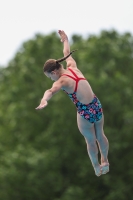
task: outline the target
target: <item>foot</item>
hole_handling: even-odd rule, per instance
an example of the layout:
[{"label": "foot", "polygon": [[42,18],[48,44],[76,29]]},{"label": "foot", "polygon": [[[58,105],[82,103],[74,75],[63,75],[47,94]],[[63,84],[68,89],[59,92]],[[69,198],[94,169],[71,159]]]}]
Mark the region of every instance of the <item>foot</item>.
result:
[{"label": "foot", "polygon": [[94,167],[94,168],[96,176],[98,176],[98,178],[101,174],[102,176],[102,169],[100,165],[96,167]]},{"label": "foot", "polygon": [[105,162],[101,164],[102,175],[103,174],[105,174],[109,172],[109,163],[107,162],[108,163]]}]

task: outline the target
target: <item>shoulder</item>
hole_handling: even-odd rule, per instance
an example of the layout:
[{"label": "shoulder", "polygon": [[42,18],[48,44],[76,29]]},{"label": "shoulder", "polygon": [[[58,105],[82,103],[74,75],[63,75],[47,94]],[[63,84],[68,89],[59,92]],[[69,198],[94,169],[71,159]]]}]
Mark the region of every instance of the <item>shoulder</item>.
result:
[{"label": "shoulder", "polygon": [[[60,88],[63,89],[68,89],[66,88],[70,87],[71,79],[68,78],[70,77],[63,75],[65,76],[61,76],[54,84],[56,87],[56,85],[60,85]],[[67,74],[66,72],[65,74]]]},{"label": "shoulder", "polygon": [[61,87],[67,84],[68,80],[67,81],[67,76],[61,76],[58,80],[53,83],[53,87],[57,86]]},{"label": "shoulder", "polygon": [[[57,82],[63,86],[66,86],[67,85],[69,81],[68,76],[63,75],[63,76],[60,77]],[[66,72],[65,74],[67,74]]]}]

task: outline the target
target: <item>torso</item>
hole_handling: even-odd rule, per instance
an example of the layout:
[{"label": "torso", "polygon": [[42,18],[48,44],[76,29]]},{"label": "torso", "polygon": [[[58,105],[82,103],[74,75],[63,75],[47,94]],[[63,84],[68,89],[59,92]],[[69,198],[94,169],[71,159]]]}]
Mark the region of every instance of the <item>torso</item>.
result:
[{"label": "torso", "polygon": [[[75,105],[77,109],[77,113],[82,117],[91,123],[94,123],[102,118],[102,106],[99,100],[94,94],[89,83],[88,82],[84,77],[82,73],[77,68],[69,68],[69,70],[65,70],[64,71],[60,78],[63,84],[63,88],[62,88],[67,94],[68,95]],[[77,85],[75,88],[76,83],[77,81]],[[71,69],[73,70],[71,72],[70,69]],[[72,79],[74,78],[75,80]],[[76,80],[75,78],[76,76]]]},{"label": "torso", "polygon": [[[87,80],[80,80],[78,83],[77,87],[76,96],[79,102],[81,102],[83,104],[90,104],[88,103],[92,102],[93,98],[94,98],[94,94],[90,85]],[[66,82],[65,86],[62,89],[66,91],[69,95],[73,94],[75,89],[76,81],[71,78],[67,76],[66,75],[69,75],[75,78],[73,74],[68,69],[64,71],[66,72],[62,74],[67,74],[65,75],[60,77],[62,79]],[[84,77],[80,70],[76,68],[69,68],[72,69],[79,78],[84,78]]]}]

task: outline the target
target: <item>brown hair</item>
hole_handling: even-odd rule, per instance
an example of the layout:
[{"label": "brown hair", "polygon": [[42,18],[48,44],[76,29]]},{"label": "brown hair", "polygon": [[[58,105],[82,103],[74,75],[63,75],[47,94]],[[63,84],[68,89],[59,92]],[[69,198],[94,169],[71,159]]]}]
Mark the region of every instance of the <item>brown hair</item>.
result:
[{"label": "brown hair", "polygon": [[77,49],[72,51],[68,54],[68,55],[62,58],[57,60],[53,59],[50,59],[46,61],[43,68],[44,72],[48,72],[49,73],[55,70],[55,69],[59,69],[61,66],[60,62],[61,62],[67,59],[73,52],[77,51]]}]

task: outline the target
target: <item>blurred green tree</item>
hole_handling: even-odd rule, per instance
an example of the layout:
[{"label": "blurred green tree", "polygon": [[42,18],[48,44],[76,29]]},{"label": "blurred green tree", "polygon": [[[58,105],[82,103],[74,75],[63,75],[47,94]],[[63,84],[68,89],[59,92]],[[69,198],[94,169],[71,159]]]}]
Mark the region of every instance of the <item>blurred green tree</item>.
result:
[{"label": "blurred green tree", "polygon": [[132,90],[133,86],[132,76],[133,72],[133,35],[126,33],[121,35],[114,30],[110,31],[102,31],[98,36],[90,35],[86,39],[78,35],[73,35],[71,39],[71,49],[77,48],[80,50],[73,55],[79,67],[89,81],[95,93],[102,102],[105,116],[105,132],[109,140],[110,144],[109,158],[110,162],[110,173],[98,178],[95,175],[86,151],[86,145],[82,136],[79,132],[76,123],[76,110],[72,103],[62,91],[51,99],[48,106],[44,110],[36,111],[35,108],[39,103],[42,96],[45,90],[51,87],[52,82],[43,75],[43,65],[45,61],[50,58],[59,58],[63,56],[62,49],[62,45],[55,31],[49,35],[36,34],[34,38],[22,44],[18,52],[10,62],[7,68],[0,68],[0,92],[1,96],[0,101],[0,159],[1,163],[0,172],[0,199],[10,200],[14,199],[25,200],[79,200],[83,199],[90,200],[95,200],[99,199],[108,200],[118,200],[132,199],[132,190],[131,185],[133,181],[132,141],[133,123],[133,106],[132,102],[133,98]]}]

